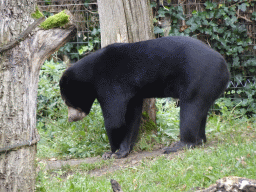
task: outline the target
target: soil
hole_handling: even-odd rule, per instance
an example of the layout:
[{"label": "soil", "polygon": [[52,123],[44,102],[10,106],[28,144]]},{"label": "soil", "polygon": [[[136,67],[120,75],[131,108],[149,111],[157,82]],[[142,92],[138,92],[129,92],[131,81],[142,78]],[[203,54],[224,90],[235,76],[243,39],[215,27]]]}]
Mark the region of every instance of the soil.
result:
[{"label": "soil", "polygon": [[[128,155],[128,157],[120,159],[113,159],[113,163],[111,165],[103,166],[103,168],[89,171],[88,174],[92,176],[99,176],[107,174],[105,173],[110,173],[123,168],[139,165],[142,160],[145,159],[154,159],[154,158],[162,155],[167,156],[171,156],[168,158],[171,158],[182,152],[182,151],[174,153],[168,154],[170,155],[163,154],[163,149],[158,149],[151,151],[133,152]],[[61,160],[52,159],[50,160],[43,160],[39,161],[45,163],[45,170],[57,170],[62,168],[62,166],[68,165],[72,166],[76,166],[82,163],[92,164],[98,162],[102,161],[102,158],[99,156],[95,157],[83,159],[79,159]],[[70,172],[61,176],[63,176],[63,178],[73,174]]]},{"label": "soil", "polygon": [[[163,154],[163,146],[155,146],[155,150],[151,151],[132,152],[128,156],[128,157],[120,159],[113,159],[113,163],[110,165],[103,166],[102,168],[98,169],[90,170],[90,171],[86,173],[92,176],[101,176],[107,174],[105,173],[110,173],[123,168],[129,167],[133,167],[139,165],[143,159],[149,159],[153,160],[155,157],[162,156],[168,157],[168,159],[172,159],[174,158],[179,154],[183,154],[184,152],[185,151],[180,151],[168,154]],[[94,157],[82,159],[58,160],[54,159],[48,160],[42,160],[38,161],[41,162],[46,165],[45,166],[45,170],[53,170],[53,171],[51,171],[53,175],[57,173],[53,172],[62,168],[62,166],[68,165],[72,166],[76,166],[82,163],[93,164],[99,162],[103,161],[102,160],[101,156],[96,156],[98,157]],[[208,150],[208,146],[214,146],[216,143],[216,141],[208,141],[207,144],[204,144],[204,150]],[[69,171],[64,174],[60,176],[65,179],[68,176],[73,174],[73,171]]]}]

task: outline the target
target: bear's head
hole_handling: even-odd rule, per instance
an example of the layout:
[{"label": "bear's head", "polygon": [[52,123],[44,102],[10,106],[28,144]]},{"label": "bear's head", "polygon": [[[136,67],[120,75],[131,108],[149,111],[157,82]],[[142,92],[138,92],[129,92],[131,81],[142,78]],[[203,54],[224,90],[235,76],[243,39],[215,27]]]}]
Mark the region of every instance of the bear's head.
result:
[{"label": "bear's head", "polygon": [[65,71],[61,78],[59,83],[60,87],[61,96],[65,103],[68,107],[68,121],[71,122],[81,120],[87,115],[88,115],[91,109],[93,103],[96,98],[95,93],[95,92],[91,83],[90,82],[82,81],[77,79],[77,75],[69,68],[69,69]]}]

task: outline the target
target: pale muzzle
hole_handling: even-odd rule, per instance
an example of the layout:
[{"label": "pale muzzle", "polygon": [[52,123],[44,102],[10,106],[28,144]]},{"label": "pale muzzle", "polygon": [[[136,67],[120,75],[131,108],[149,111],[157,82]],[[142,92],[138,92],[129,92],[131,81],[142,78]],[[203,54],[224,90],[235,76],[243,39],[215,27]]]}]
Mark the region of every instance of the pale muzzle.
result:
[{"label": "pale muzzle", "polygon": [[68,107],[68,121],[70,122],[82,120],[86,115],[87,114],[79,110],[75,109],[71,107]]}]

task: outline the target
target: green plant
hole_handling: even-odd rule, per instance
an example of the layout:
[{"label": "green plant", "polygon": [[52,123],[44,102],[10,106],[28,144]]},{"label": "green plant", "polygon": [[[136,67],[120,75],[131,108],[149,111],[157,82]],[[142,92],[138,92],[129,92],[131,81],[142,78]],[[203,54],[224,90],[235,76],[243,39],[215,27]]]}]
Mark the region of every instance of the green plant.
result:
[{"label": "green plant", "polygon": [[43,118],[44,117],[46,117],[50,119],[57,119],[61,117],[61,113],[60,115],[59,112],[61,108],[63,103],[62,104],[59,88],[59,80],[66,67],[64,63],[63,62],[55,63],[54,63],[53,59],[45,62],[40,71],[38,87],[37,106],[37,119],[39,120]]},{"label": "green plant", "polygon": [[59,80],[65,68],[64,62],[56,63],[52,60],[45,62],[41,69],[38,87],[37,110],[37,127],[40,133],[41,139],[38,145],[38,156],[42,158],[59,157],[59,158],[70,157],[86,157],[98,155],[109,149],[108,141],[104,125],[104,123],[99,103],[95,100],[90,113],[83,121],[72,123],[68,123],[67,118],[67,108],[60,96],[59,84]]},{"label": "green plant", "polygon": [[106,132],[104,127],[104,123],[101,111],[99,104],[95,102],[92,107],[90,114],[85,118],[81,121],[69,123],[67,120],[67,109],[64,103],[62,103],[63,107],[61,108],[60,113],[63,116],[57,120],[53,120],[48,118],[44,118],[38,123],[37,127],[40,133],[41,139],[38,145],[38,156],[41,158],[50,158],[54,157],[61,158],[81,158],[94,156],[98,155],[102,155],[103,152],[110,149]]},{"label": "green plant", "polygon": [[93,49],[97,48],[97,46],[100,42],[99,36],[100,34],[100,29],[94,28],[93,29],[91,33],[91,35],[87,40],[86,42],[87,44],[88,45],[84,45],[80,46],[80,47],[78,51],[80,55],[84,54],[86,52],[96,51]]},{"label": "green plant", "polygon": [[233,89],[227,91],[226,96],[233,96],[233,98],[223,98],[219,99],[217,103],[214,105],[216,105],[215,108],[223,110],[226,108],[226,110],[231,110],[235,108],[239,110],[236,111],[237,115],[237,117],[240,117],[246,115],[247,117],[251,117],[256,116],[255,112],[256,106],[256,90],[255,85],[248,84],[246,87],[238,89],[239,90],[231,90]]},{"label": "green plant", "polygon": [[167,99],[157,99],[156,106],[158,110],[157,113],[157,117],[156,121],[158,128],[158,132],[157,134],[160,139],[163,143],[164,145],[168,145],[172,143],[171,142],[178,139],[179,131],[179,114],[180,108],[178,107],[176,107],[176,103]]},{"label": "green plant", "polygon": [[74,38],[69,42],[59,49],[58,53],[59,57],[61,55],[69,55],[72,60],[77,61],[80,57],[80,56],[85,54],[91,52],[98,50],[100,47],[100,29],[93,27],[92,29],[90,28],[92,30],[88,37],[81,35]]}]

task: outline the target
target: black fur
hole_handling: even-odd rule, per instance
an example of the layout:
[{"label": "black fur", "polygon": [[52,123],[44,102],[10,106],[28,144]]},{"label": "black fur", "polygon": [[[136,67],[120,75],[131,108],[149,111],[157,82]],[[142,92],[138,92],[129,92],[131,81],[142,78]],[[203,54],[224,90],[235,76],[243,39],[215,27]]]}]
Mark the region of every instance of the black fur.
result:
[{"label": "black fur", "polygon": [[173,148],[167,148],[165,152],[167,153],[178,150],[186,145],[193,146],[206,142],[205,127],[208,110],[213,103],[225,89],[230,77],[225,60],[219,53],[200,41],[189,37],[166,37],[157,39],[133,43],[118,43],[110,45],[82,59],[65,71],[60,81],[61,94],[67,105],[81,110],[88,114],[93,102],[97,97],[102,109],[106,128],[112,152],[106,154],[106,157],[113,156],[117,158],[126,157],[131,150],[137,136],[141,117],[143,98],[162,97],[172,97],[180,99],[180,142]]}]

